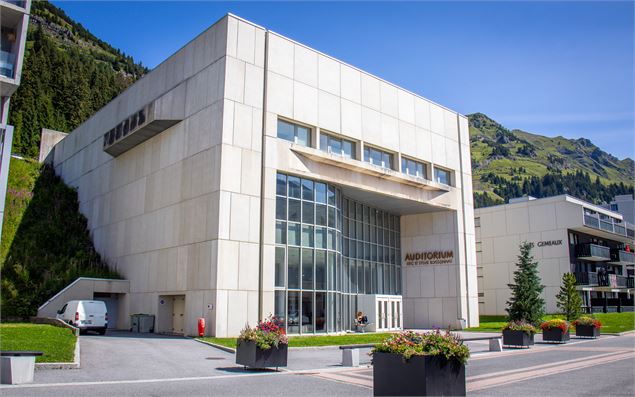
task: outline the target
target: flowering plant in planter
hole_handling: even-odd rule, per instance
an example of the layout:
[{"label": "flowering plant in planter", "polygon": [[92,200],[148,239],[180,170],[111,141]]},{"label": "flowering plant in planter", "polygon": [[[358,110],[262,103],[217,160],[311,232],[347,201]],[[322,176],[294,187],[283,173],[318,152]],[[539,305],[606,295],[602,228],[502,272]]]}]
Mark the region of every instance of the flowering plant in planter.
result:
[{"label": "flowering plant in planter", "polygon": [[521,321],[512,321],[507,324],[503,329],[504,330],[517,331],[522,331],[526,333],[527,334],[532,335],[536,333],[536,328],[532,325],[528,323]]},{"label": "flowering plant in planter", "polygon": [[567,321],[560,319],[554,319],[543,322],[540,327],[543,331],[548,330],[556,329],[560,329],[563,333],[567,332],[569,328],[569,324]]},{"label": "flowering plant in planter", "polygon": [[584,316],[572,322],[573,327],[584,326],[591,326],[598,329],[602,327],[602,325],[600,321],[594,318],[588,316]]},{"label": "flowering plant in planter", "polygon": [[376,345],[372,350],[371,354],[378,353],[391,353],[401,355],[405,361],[409,360],[412,356],[443,356],[447,360],[453,359],[462,364],[466,363],[469,357],[469,350],[459,337],[447,331],[442,334],[438,329],[434,332],[428,333],[419,333],[412,331],[406,331],[396,334],[391,335],[381,343]]},{"label": "flowering plant in planter", "polygon": [[259,321],[258,325],[252,328],[248,325],[239,333],[238,342],[245,341],[255,342],[258,347],[263,350],[267,350],[272,347],[276,347],[288,344],[288,338],[284,330],[275,317],[271,316],[264,321]]}]

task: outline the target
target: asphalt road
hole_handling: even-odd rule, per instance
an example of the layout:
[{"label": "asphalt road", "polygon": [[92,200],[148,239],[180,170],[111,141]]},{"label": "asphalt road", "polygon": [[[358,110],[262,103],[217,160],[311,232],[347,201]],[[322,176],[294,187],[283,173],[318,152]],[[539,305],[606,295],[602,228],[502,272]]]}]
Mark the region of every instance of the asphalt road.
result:
[{"label": "asphalt road", "polygon": [[[82,368],[77,370],[36,370],[34,385],[0,386],[1,396],[178,396],[259,396],[266,395],[289,396],[372,396],[372,368],[367,365],[354,369],[339,366],[340,352],[338,348],[304,349],[289,349],[289,366],[286,371],[246,371],[235,365],[233,355],[186,338],[145,336],[123,333],[113,333],[106,337],[94,336],[82,336]],[[573,340],[565,345],[538,344],[530,349],[488,353],[484,343],[469,343],[474,353],[467,366],[468,396],[543,396],[548,395],[635,396],[635,334],[618,337],[605,336],[598,340]],[[368,356],[361,354],[362,361],[368,363]]]}]

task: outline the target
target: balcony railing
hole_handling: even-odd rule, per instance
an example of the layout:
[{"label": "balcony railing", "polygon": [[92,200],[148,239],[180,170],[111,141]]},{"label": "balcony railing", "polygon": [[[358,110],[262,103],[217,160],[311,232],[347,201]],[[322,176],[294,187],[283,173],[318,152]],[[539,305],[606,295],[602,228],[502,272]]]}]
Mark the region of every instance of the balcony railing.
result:
[{"label": "balcony railing", "polygon": [[610,256],[611,256],[610,263],[617,264],[627,265],[628,264],[635,264],[635,253],[627,252],[623,250],[617,249],[611,249]]},{"label": "balcony railing", "polygon": [[576,284],[579,285],[597,286],[598,284],[598,280],[597,273],[593,272],[575,272],[574,275],[576,279]]},{"label": "balcony railing", "polygon": [[593,214],[585,212],[583,218],[584,225],[593,228],[624,236],[633,237],[635,236],[635,225],[625,222],[619,222],[619,220],[605,216],[601,219],[598,213]]},{"label": "balcony railing", "polygon": [[21,0],[2,0],[6,2],[22,8],[25,8],[26,2],[27,1]]},{"label": "balcony railing", "polygon": [[628,279],[624,276],[610,274],[609,277],[609,286],[611,287],[622,288],[626,288],[627,283],[626,279]]},{"label": "balcony railing", "polygon": [[15,54],[10,53],[5,51],[0,51],[0,74],[4,76],[9,78],[13,78],[14,74]]},{"label": "balcony railing", "polygon": [[587,227],[588,226],[599,229],[599,220],[598,218],[588,214],[585,214],[584,217],[584,223]]},{"label": "balcony railing", "polygon": [[582,259],[593,261],[606,261],[610,260],[610,251],[609,247],[606,247],[595,244],[589,243],[583,243],[576,245],[576,257]]},{"label": "balcony railing", "polygon": [[591,272],[575,272],[574,275],[575,276],[577,285],[606,287],[621,288],[634,288],[634,278],[630,277],[612,274]]}]

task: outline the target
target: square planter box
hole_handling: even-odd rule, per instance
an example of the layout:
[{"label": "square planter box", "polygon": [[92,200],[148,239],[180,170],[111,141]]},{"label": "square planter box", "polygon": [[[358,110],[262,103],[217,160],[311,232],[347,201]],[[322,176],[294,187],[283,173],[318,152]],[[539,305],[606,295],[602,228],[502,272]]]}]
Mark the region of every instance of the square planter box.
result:
[{"label": "square planter box", "polygon": [[565,343],[570,340],[570,336],[569,331],[565,332],[558,328],[554,328],[556,329],[551,329],[543,330],[543,341],[546,342]]},{"label": "square planter box", "polygon": [[236,363],[244,366],[253,368],[282,367],[287,367],[287,362],[288,344],[280,344],[277,348],[273,345],[270,349],[264,350],[259,348],[255,342],[245,341],[239,341],[236,350]]},{"label": "square planter box", "polygon": [[503,345],[505,346],[524,347],[528,347],[534,344],[534,335],[523,331],[509,330],[503,330]]},{"label": "square planter box", "polygon": [[599,337],[600,335],[600,328],[597,328],[593,326],[578,325],[576,328],[576,336],[580,337],[595,338]]},{"label": "square planter box", "polygon": [[466,396],[465,366],[454,360],[449,361],[439,356],[413,356],[406,362],[401,355],[390,353],[373,353],[373,386],[374,396]]}]

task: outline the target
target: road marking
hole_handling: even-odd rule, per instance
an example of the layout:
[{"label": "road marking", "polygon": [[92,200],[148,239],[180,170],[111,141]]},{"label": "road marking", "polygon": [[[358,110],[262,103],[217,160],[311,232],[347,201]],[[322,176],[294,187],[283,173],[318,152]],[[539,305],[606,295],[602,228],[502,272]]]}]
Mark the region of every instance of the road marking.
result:
[{"label": "road marking", "polygon": [[[279,372],[271,371],[256,373],[251,373],[233,374],[209,376],[174,378],[165,378],[129,380],[92,381],[48,383],[36,384],[6,385],[0,385],[0,389],[29,388],[62,387],[67,387],[71,386],[75,387],[88,386],[128,384],[160,383],[167,382],[176,382],[197,381],[234,378],[247,377],[274,376],[293,375],[311,375],[324,374],[334,372],[343,372],[341,367],[330,367],[332,368],[316,369],[292,370],[280,368]],[[362,368],[355,368],[355,371],[368,370],[369,366]]]},{"label": "road marking", "polygon": [[[518,372],[525,372],[529,370],[534,370],[552,367],[572,363],[578,362],[582,360],[587,360],[610,356],[614,356],[616,352],[610,352],[612,353],[598,354],[600,355],[588,356],[583,358],[579,358],[556,362],[551,362],[543,364],[533,366],[514,369],[497,372],[481,374],[481,375],[472,376],[465,378],[468,382],[486,378],[491,378],[497,376],[510,374]],[[631,351],[622,349],[618,353],[622,354],[629,353],[635,353]]]},{"label": "road marking", "polygon": [[[340,383],[353,384],[367,388],[373,389],[373,383],[372,370],[364,369],[363,370],[357,369],[352,370],[343,371],[335,372],[326,372],[313,375],[315,377],[321,378]],[[368,375],[364,375],[365,373],[369,373]]]},{"label": "road marking", "polygon": [[528,371],[524,369],[518,371],[514,374],[482,380],[467,383],[467,391],[471,392],[509,384],[531,379],[542,377],[549,376],[595,366],[623,360],[635,358],[635,352],[628,352],[615,355],[613,354],[596,359],[590,358],[583,358],[568,364],[553,366],[546,368]]},{"label": "road marking", "polygon": [[27,388],[60,387],[66,387],[71,386],[75,387],[103,385],[132,384],[154,383],[171,382],[196,381],[233,378],[242,377],[250,377],[269,376],[290,374],[294,372],[265,372],[261,373],[239,374],[194,377],[174,378],[143,379],[137,380],[122,380],[100,381],[73,382],[55,383],[32,384],[12,385],[1,385],[0,389]]},{"label": "road marking", "polygon": [[[635,358],[635,352],[631,350],[607,348],[594,348],[589,351],[608,351],[607,353],[556,362],[552,362],[533,366],[473,376],[466,378],[468,391],[475,391],[526,380],[561,373],[612,362]],[[332,371],[315,373],[310,375],[317,377],[341,383],[347,383],[369,388],[373,387],[372,369],[359,369]]]},{"label": "road marking", "polygon": [[[581,339],[583,340],[571,341],[567,344],[546,344],[538,343],[538,345],[533,348],[523,349],[509,349],[499,352],[484,352],[475,354],[470,357],[469,361],[478,360],[482,360],[501,357],[501,356],[514,355],[531,354],[545,352],[552,348],[557,349],[563,349],[567,350],[572,349],[577,349],[582,350],[586,348],[584,346],[580,347],[579,345],[598,341],[598,339]],[[590,351],[597,349],[597,347],[589,347]]]}]

